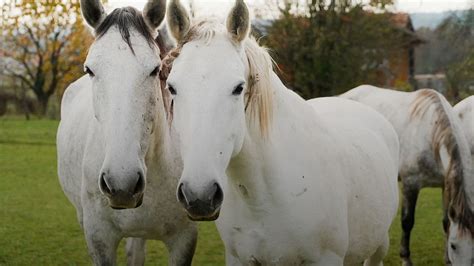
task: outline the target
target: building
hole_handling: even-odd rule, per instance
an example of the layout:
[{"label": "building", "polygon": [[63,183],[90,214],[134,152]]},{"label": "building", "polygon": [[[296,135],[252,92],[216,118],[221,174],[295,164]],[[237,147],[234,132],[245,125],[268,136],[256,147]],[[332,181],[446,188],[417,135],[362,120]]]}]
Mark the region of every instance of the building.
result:
[{"label": "building", "polygon": [[406,89],[410,88],[417,89],[417,85],[415,79],[415,47],[425,42],[425,41],[416,35],[410,16],[406,13],[394,13],[391,18],[394,26],[402,32],[403,36],[403,43],[401,48],[393,51],[391,55],[381,67],[380,70],[379,85],[385,87],[395,87],[399,89]]},{"label": "building", "polygon": [[447,82],[446,75],[442,73],[437,73],[439,74],[423,74],[415,75],[415,79],[417,83],[417,87],[421,89],[422,88],[430,88],[435,90],[443,94],[447,93],[448,84]]}]

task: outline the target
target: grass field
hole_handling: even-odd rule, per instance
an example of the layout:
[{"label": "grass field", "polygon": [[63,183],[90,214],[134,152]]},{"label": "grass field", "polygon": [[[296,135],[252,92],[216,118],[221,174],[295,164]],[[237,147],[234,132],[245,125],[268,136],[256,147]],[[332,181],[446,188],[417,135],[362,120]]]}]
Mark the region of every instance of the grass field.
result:
[{"label": "grass field", "polygon": [[[0,265],[87,265],[91,264],[87,254],[86,246],[82,232],[76,220],[75,211],[61,191],[56,174],[56,160],[55,137],[58,122],[47,120],[26,121],[13,118],[2,118],[0,122]],[[416,265],[443,265],[443,233],[441,225],[441,191],[437,189],[423,189],[418,202],[415,227],[412,234],[412,257]],[[198,245],[193,265],[224,265],[223,246],[213,223],[200,223]],[[401,228],[398,216],[392,226],[391,233],[391,246],[384,265],[400,265],[398,254]],[[156,241],[149,241],[147,248],[147,258],[146,265],[166,265],[167,253],[163,245]],[[119,265],[125,265],[123,242],[119,252]]]}]

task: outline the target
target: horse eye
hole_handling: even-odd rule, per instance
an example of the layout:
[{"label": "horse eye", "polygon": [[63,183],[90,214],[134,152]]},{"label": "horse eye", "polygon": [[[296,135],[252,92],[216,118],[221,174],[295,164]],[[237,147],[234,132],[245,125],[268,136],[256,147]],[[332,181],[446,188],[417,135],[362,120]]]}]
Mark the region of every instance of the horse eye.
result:
[{"label": "horse eye", "polygon": [[455,244],[451,243],[450,246],[453,251],[456,251],[456,247],[457,248]]},{"label": "horse eye", "polygon": [[175,89],[170,85],[168,85],[168,89],[172,95],[176,95],[177,93]]},{"label": "horse eye", "polygon": [[157,75],[159,71],[159,66],[157,66],[157,68],[156,66],[150,74],[150,76],[153,76],[151,77],[156,76],[157,76]]},{"label": "horse eye", "polygon": [[95,75],[88,66],[85,66],[85,70],[84,68],[85,74],[86,72],[89,76],[94,77]]},{"label": "horse eye", "polygon": [[239,85],[235,87],[235,88],[232,92],[233,95],[240,95],[242,93],[243,89],[243,84],[239,84]]}]

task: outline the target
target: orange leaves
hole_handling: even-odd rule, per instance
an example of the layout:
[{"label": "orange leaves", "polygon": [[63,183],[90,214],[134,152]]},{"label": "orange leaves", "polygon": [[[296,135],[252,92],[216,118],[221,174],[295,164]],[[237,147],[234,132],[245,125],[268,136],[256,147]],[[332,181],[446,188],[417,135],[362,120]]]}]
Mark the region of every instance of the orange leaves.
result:
[{"label": "orange leaves", "polygon": [[54,93],[61,95],[68,84],[82,75],[82,64],[85,59],[88,47],[92,41],[92,37],[83,24],[80,15],[80,0],[4,0],[1,8],[2,14],[2,26],[0,34],[4,40],[0,49],[8,52],[3,53],[9,58],[8,72],[13,77],[23,80],[39,99],[49,98]]}]

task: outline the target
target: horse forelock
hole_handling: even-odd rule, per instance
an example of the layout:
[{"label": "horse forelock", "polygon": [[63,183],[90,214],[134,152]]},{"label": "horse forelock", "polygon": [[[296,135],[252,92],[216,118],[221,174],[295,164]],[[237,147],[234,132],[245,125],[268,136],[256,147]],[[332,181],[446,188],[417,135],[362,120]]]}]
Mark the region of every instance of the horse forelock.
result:
[{"label": "horse forelock", "polygon": [[441,97],[437,92],[427,89],[418,90],[415,100],[412,102],[410,116],[411,120],[418,118],[423,118],[431,107],[435,116],[435,120],[432,132],[431,144],[437,163],[441,162],[440,153],[441,148],[444,146],[449,156],[449,164],[445,174],[445,188],[447,191],[447,196],[450,204],[449,211],[451,218],[458,222],[460,233],[463,234],[469,231],[474,237],[474,213],[470,206],[468,195],[466,194],[464,180],[466,174],[463,165],[463,158],[456,135],[455,128],[443,104]]},{"label": "horse forelock", "polygon": [[132,7],[125,7],[123,8],[118,8],[112,11],[97,28],[95,31],[96,37],[98,39],[105,35],[113,25],[117,27],[120,33],[122,38],[127,44],[131,50],[134,55],[135,53],[131,41],[131,30],[134,29],[144,38],[151,48],[156,48],[156,43],[152,33],[152,31],[146,23],[141,12],[136,9]]},{"label": "horse forelock", "polygon": [[[251,119],[258,119],[259,127],[263,137],[268,135],[272,120],[273,108],[273,93],[270,81],[270,75],[273,68],[273,60],[265,48],[258,45],[257,41],[252,36],[244,40],[242,44],[245,52],[249,71],[247,79],[247,90],[245,106],[245,110]],[[228,34],[226,29],[217,19],[208,19],[199,21],[193,24],[188,32],[178,44],[178,46],[169,52],[162,62],[160,73],[160,79],[164,81],[167,79],[172,67],[174,61],[180,54],[183,46],[190,41],[202,40],[208,45],[217,34]],[[172,102],[167,105],[167,112],[172,121],[172,118]],[[235,42],[230,36],[229,41]]]}]

